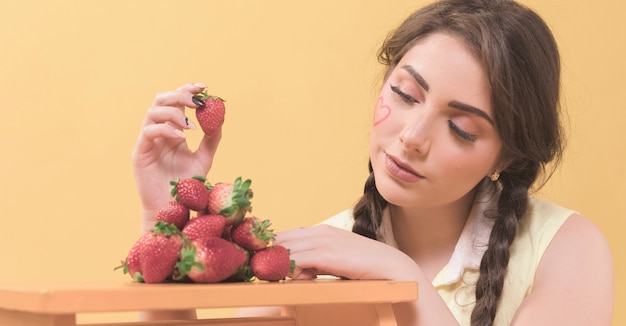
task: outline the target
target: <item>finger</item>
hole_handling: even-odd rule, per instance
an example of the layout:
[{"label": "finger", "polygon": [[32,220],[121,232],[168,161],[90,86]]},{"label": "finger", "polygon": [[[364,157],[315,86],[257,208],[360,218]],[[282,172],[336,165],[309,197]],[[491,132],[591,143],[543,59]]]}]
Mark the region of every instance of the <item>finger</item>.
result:
[{"label": "finger", "polygon": [[309,227],[303,227],[299,228],[293,229],[283,231],[276,234],[275,237],[274,243],[279,244],[285,243],[296,240],[301,240],[305,238],[313,238],[316,236],[310,235],[313,230]]},{"label": "finger", "polygon": [[213,159],[218,148],[222,136],[222,132],[220,128],[220,130],[210,137],[204,135],[199,145],[194,154],[196,155],[198,160],[202,162],[203,166],[210,166]]},{"label": "finger", "polygon": [[180,110],[174,109],[172,107],[168,107],[156,106],[149,109],[147,113],[144,121],[143,126],[146,126],[152,124],[170,123],[174,125],[180,129],[190,129],[194,130],[196,127],[192,120],[185,116],[184,112]]},{"label": "finger", "polygon": [[296,267],[293,273],[290,274],[289,277],[296,280],[308,280],[317,278],[317,273],[315,269],[304,269],[297,266]]},{"label": "finger", "polygon": [[335,236],[344,235],[347,233],[353,233],[350,231],[342,229],[332,226],[324,224],[320,224],[315,226],[307,227],[302,227],[294,229],[283,231],[276,235],[276,238],[280,241],[288,241],[296,239],[301,239],[304,237],[313,238]]},{"label": "finger", "polygon": [[174,127],[170,125],[164,124],[151,124],[153,125],[148,125],[142,128],[136,148],[136,153],[142,153],[149,152],[153,148],[155,140],[165,138],[163,139],[178,140],[180,144],[180,142],[184,142],[186,137],[185,133],[181,130]]},{"label": "finger", "polygon": [[307,251],[321,248],[322,247],[328,247],[328,245],[332,243],[332,235],[327,232],[324,228],[314,227],[308,227],[304,228],[301,228],[284,231],[277,234],[273,243],[276,244],[282,245],[293,251]]},{"label": "finger", "polygon": [[178,139],[182,139],[186,138],[185,133],[181,130],[170,125],[166,124],[152,124],[142,128],[141,136],[146,140],[153,141],[158,138]]},{"label": "finger", "polygon": [[328,255],[322,250],[316,250],[314,249],[302,251],[292,251],[290,248],[290,259],[295,261],[297,266],[304,269],[316,268],[320,268],[326,262],[325,258],[331,259],[332,257]]},{"label": "finger", "polygon": [[197,106],[192,100],[192,96],[204,90],[206,86],[200,83],[189,83],[191,84],[186,84],[172,91],[161,92],[156,94],[153,104],[155,106],[173,106],[177,107],[181,109],[185,107],[196,108]]}]

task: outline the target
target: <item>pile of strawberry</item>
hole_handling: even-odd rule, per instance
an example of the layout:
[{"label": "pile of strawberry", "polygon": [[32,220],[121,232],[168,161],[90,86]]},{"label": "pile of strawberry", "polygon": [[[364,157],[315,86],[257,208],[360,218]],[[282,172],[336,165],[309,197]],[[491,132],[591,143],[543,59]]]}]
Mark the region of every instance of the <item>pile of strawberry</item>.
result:
[{"label": "pile of strawberry", "polygon": [[[250,188],[251,181],[238,178],[232,183],[219,183],[212,185],[201,176],[171,181],[173,200],[164,205],[156,214],[156,222],[154,228],[144,234],[135,242],[127,256],[116,269],[122,268],[125,274],[129,274],[134,281],[147,283],[176,282],[213,283],[231,281],[283,281],[296,265],[285,247],[271,244],[275,235],[270,228],[271,222],[251,215],[251,204],[252,192]],[[197,213],[191,218],[192,212]]]}]

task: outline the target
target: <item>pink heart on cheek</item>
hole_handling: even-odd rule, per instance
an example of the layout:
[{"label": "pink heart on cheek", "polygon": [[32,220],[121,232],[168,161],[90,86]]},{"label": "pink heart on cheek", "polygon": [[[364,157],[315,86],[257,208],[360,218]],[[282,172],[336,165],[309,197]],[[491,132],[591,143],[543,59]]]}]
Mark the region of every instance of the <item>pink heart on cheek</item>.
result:
[{"label": "pink heart on cheek", "polygon": [[373,126],[376,126],[381,123],[389,117],[391,113],[391,108],[388,106],[384,104],[384,101],[382,96],[380,96],[377,101],[375,108],[374,115]]}]

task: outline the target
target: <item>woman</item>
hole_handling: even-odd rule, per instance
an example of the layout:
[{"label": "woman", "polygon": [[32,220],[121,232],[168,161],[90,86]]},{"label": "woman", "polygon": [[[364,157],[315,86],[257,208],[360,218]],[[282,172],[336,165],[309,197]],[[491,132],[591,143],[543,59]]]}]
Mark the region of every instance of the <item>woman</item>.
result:
[{"label": "woman", "polygon": [[[579,213],[529,197],[529,191],[541,176],[548,177],[563,149],[559,115],[560,62],[556,42],[543,20],[531,10],[509,0],[443,0],[418,10],[389,35],[380,51],[379,59],[386,67],[383,85],[376,103],[370,137],[370,172],[362,199],[352,208],[314,227],[280,232],[275,243],[287,246],[298,266],[292,278],[309,279],[324,274],[356,279],[416,280],[420,285],[419,301],[394,305],[394,311],[402,325],[609,325],[612,313],[612,260],[606,241],[598,229]],[[208,174],[221,135],[203,139],[197,152],[188,150],[182,129],[186,129],[184,107],[196,107],[190,97],[204,89],[204,85],[192,84],[158,95],[149,111],[132,158],[142,203],[144,230],[153,225],[156,209],[168,199],[167,181],[185,176]]]}]

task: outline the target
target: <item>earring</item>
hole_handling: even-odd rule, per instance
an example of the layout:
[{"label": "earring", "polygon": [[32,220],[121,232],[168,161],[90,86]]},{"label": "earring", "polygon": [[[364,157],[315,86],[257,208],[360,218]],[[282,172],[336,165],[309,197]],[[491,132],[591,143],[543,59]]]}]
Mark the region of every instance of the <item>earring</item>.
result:
[{"label": "earring", "polygon": [[498,180],[500,176],[500,173],[498,171],[494,171],[494,173],[490,175],[490,180],[494,182]]}]

